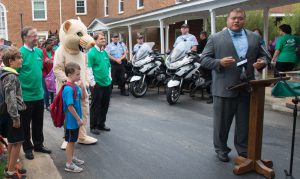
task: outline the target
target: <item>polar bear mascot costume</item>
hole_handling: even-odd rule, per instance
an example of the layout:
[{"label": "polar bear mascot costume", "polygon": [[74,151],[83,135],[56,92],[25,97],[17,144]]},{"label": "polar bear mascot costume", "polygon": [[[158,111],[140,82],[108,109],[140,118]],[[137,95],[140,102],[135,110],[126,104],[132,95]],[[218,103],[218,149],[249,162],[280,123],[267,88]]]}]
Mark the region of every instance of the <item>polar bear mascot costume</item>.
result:
[{"label": "polar bear mascot costume", "polygon": [[[85,87],[89,84],[88,79],[89,81],[88,74],[86,64],[86,55],[80,51],[80,46],[83,48],[88,48],[94,45],[95,43],[92,37],[87,34],[87,27],[82,23],[80,19],[76,20],[77,19],[71,19],[64,22],[61,26],[59,34],[60,41],[60,45],[58,49],[57,49],[55,53],[54,60],[53,71],[56,77],[57,90],[59,90],[62,85],[67,79],[65,72],[65,64],[70,62],[74,62],[80,65],[81,69],[81,79]],[[94,138],[87,135],[86,129],[86,125],[89,114],[89,99],[88,94],[85,99],[81,99],[82,110],[83,116],[83,123],[85,124],[80,127],[79,132],[78,143],[85,144],[93,144],[97,142],[97,139]],[[65,149],[67,144],[65,141],[60,148]]]}]

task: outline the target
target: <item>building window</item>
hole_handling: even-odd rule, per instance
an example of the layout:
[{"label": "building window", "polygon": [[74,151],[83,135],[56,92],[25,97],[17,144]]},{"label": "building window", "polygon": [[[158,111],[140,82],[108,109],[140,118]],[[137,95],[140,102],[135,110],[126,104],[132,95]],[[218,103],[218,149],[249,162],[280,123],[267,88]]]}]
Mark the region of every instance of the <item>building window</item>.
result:
[{"label": "building window", "polygon": [[43,20],[47,20],[47,4],[46,0],[32,0],[32,12],[33,20],[36,21]]},{"label": "building window", "polygon": [[123,13],[124,11],[124,0],[119,0],[119,13]]},{"label": "building window", "polygon": [[76,15],[86,15],[87,13],[87,7],[86,0],[75,0],[75,3]]},{"label": "building window", "polygon": [[41,42],[41,40],[45,40],[48,39],[48,31],[39,31],[37,32],[38,38]]},{"label": "building window", "polygon": [[109,13],[108,8],[108,0],[104,0],[104,16],[108,16],[108,11]]},{"label": "building window", "polygon": [[188,1],[191,1],[189,0],[175,0],[175,2],[176,4]]},{"label": "building window", "polygon": [[144,0],[137,0],[137,9],[141,9],[144,8]]},{"label": "building window", "polygon": [[8,40],[7,27],[7,18],[6,9],[4,5],[0,3],[0,38],[2,38]]}]

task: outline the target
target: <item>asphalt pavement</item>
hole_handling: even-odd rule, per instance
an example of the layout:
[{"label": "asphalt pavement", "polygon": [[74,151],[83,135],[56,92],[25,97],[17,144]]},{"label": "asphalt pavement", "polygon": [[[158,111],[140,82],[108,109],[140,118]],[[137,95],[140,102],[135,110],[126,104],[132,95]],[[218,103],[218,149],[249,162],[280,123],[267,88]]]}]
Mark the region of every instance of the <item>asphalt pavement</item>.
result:
[{"label": "asphalt pavement", "polygon": [[[164,179],[217,179],[221,178],[232,179],[260,179],[265,178],[256,173],[250,173],[238,176],[232,173],[233,165],[233,159],[237,154],[234,148],[233,141],[233,125],[228,142],[229,146],[233,149],[229,156],[231,159],[229,163],[223,163],[217,160],[212,141],[213,128],[212,111],[213,113],[212,104],[208,104],[199,97],[191,99],[188,94],[181,96],[178,104],[172,106],[167,104],[164,93],[157,94],[157,91],[150,91],[142,98],[128,97],[120,96],[118,91],[113,92],[110,106],[107,117],[107,126],[111,128],[111,132],[102,132],[99,136],[91,135],[99,140],[97,144],[88,146],[77,144],[75,148],[75,155],[86,161],[83,172],[78,174],[64,172],[65,158],[65,153],[60,148],[63,138],[63,129],[54,128],[49,113],[45,112],[45,122],[44,127],[45,143],[48,148],[52,149],[51,157],[63,179]],[[288,169],[289,165],[292,128],[292,115],[287,113],[282,113],[266,110],[265,114],[262,158],[272,160],[274,164],[275,177],[280,179],[285,178],[283,169]],[[294,164],[294,177],[299,179],[300,175],[299,165],[300,167],[300,160],[299,131],[300,125],[298,121],[297,128]]]}]

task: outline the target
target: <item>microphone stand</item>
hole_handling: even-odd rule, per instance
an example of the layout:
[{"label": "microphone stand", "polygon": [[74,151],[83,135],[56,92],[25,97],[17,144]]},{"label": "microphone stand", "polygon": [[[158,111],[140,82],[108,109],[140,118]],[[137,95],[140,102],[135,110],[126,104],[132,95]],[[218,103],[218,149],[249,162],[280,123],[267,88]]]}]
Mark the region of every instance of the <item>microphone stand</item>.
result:
[{"label": "microphone stand", "polygon": [[287,81],[282,79],[282,76],[279,77],[281,77],[281,81],[283,81],[283,82],[287,88],[292,94],[294,97],[294,99],[292,101],[294,105],[293,114],[293,127],[292,140],[291,151],[290,160],[290,164],[289,173],[286,169],[284,170],[286,177],[286,179],[294,179],[293,175],[292,177],[293,166],[294,150],[295,138],[296,126],[297,112],[297,106],[300,100],[299,99],[297,96],[297,95],[293,90],[288,84],[289,83],[285,82]]}]

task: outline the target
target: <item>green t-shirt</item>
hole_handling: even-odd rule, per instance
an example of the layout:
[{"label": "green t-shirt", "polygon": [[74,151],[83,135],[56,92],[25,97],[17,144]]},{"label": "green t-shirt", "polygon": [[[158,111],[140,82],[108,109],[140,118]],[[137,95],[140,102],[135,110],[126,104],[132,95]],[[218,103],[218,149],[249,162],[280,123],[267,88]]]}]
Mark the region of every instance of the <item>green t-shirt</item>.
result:
[{"label": "green t-shirt", "polygon": [[23,46],[20,49],[22,56],[23,60],[22,67],[17,70],[19,73],[19,79],[21,84],[22,92],[23,97],[24,101],[34,101],[43,99],[43,95],[42,78],[42,69],[43,65],[42,64],[43,54],[42,50],[38,48],[34,48],[34,51],[31,51]]},{"label": "green t-shirt", "polygon": [[53,48],[54,52],[55,51],[57,50],[59,46],[57,45],[56,44]]},{"label": "green t-shirt", "polygon": [[298,43],[296,40],[295,36],[288,34],[286,34],[279,37],[277,42],[276,45],[275,49],[278,50],[279,48],[280,52],[277,59],[278,62],[289,62],[296,63],[297,61],[297,57],[295,52],[296,48],[296,44]]},{"label": "green t-shirt", "polygon": [[107,53],[105,50],[101,51],[101,52],[96,49],[96,47],[92,47],[88,53],[88,67],[91,67],[92,69],[95,80],[95,81],[98,85],[103,86],[105,87],[110,85],[111,83],[111,76],[110,69],[111,71],[111,66],[108,54]]},{"label": "green t-shirt", "polygon": [[50,58],[52,58],[52,52],[50,51],[46,51],[47,56]]}]

